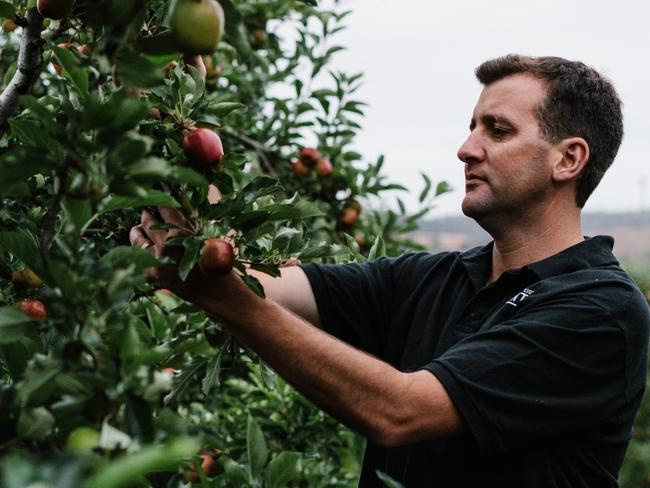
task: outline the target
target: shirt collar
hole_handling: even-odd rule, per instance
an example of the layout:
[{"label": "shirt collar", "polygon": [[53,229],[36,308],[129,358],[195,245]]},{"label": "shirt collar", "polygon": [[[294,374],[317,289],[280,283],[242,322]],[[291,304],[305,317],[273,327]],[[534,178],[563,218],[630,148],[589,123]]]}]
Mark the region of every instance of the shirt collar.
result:
[{"label": "shirt collar", "polygon": [[[544,259],[524,266],[518,270],[509,270],[508,273],[515,274],[522,272],[532,272],[540,279],[591,267],[609,265],[617,265],[618,262],[612,252],[614,240],[611,236],[600,235],[592,237],[585,237],[585,240],[554,255]],[[482,288],[488,280],[492,265],[492,254],[494,242],[493,241],[484,246],[471,249],[460,254],[459,258],[466,268],[469,278],[476,290]]]},{"label": "shirt collar", "polygon": [[613,237],[604,235],[591,237],[585,237],[585,240],[554,255],[540,261],[530,264],[524,267],[533,270],[541,280],[542,279],[591,267],[610,265],[618,265],[618,262],[612,251],[614,243]]}]

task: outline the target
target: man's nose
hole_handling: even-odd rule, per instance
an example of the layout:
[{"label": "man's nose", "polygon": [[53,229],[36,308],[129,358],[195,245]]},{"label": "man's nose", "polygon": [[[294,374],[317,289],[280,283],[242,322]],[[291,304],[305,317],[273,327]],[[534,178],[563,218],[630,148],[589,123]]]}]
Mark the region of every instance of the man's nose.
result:
[{"label": "man's nose", "polygon": [[474,129],[469,135],[463,144],[462,144],[457,153],[458,158],[463,162],[469,164],[479,162],[484,158],[484,152],[479,142],[478,135]]}]

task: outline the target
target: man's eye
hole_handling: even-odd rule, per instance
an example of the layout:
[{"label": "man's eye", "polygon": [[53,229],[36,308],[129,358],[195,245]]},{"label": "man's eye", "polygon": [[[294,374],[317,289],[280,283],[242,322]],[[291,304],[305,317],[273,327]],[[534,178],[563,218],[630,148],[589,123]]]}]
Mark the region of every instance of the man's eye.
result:
[{"label": "man's eye", "polygon": [[500,138],[504,137],[509,134],[508,130],[504,128],[494,126],[491,130],[493,136]]}]

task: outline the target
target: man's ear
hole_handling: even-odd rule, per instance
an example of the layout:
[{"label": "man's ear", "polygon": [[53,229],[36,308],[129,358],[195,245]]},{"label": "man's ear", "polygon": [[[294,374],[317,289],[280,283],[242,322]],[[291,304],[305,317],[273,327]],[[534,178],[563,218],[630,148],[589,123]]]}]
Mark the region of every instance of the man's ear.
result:
[{"label": "man's ear", "polygon": [[552,176],[554,181],[559,182],[563,182],[576,179],[586,166],[588,162],[590,154],[589,146],[585,139],[578,137],[564,139],[556,145],[560,156],[554,167]]}]

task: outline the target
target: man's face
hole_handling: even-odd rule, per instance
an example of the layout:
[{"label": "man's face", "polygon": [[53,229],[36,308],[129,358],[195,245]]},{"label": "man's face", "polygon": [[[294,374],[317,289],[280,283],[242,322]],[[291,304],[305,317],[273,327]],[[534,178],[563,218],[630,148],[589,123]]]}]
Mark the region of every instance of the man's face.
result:
[{"label": "man's face", "polygon": [[492,83],[484,88],[476,105],[470,125],[470,134],[458,152],[459,159],[465,163],[466,194],[462,203],[463,212],[484,226],[503,225],[526,216],[526,212],[545,200],[551,187],[551,144],[543,139],[535,113],[545,98],[545,83],[529,75],[517,74]]}]

